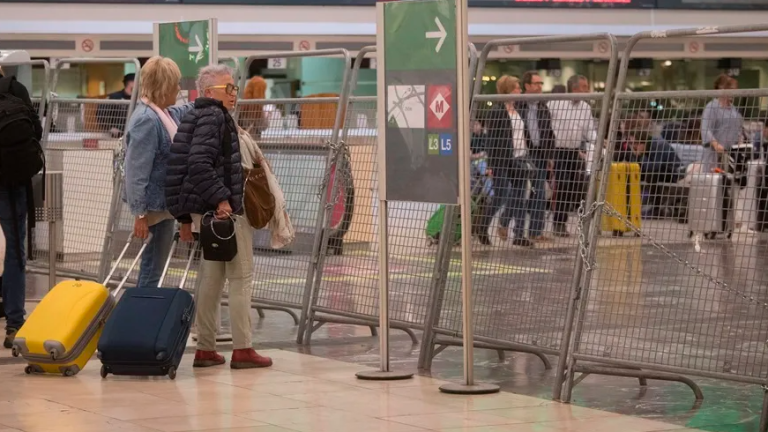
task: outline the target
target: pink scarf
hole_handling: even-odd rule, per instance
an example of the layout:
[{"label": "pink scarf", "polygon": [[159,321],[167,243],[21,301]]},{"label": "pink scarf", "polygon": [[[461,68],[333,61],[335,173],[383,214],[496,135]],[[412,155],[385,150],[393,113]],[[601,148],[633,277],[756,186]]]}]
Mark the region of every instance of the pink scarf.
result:
[{"label": "pink scarf", "polygon": [[166,130],[171,140],[173,140],[177,132],[178,126],[171,116],[167,110],[161,109],[153,103],[152,103],[146,98],[140,99],[157,114]]}]

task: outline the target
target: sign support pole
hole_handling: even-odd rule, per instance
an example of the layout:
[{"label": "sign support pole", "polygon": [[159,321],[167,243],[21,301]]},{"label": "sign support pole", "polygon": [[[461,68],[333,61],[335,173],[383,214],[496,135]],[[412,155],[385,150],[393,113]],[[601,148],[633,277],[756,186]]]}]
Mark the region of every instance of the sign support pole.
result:
[{"label": "sign support pole", "polygon": [[[356,374],[357,379],[385,381],[411,379],[415,373],[392,371],[390,367],[389,338],[390,323],[389,314],[389,303],[388,228],[388,205],[385,188],[386,180],[386,170],[379,168],[378,173],[379,199],[378,219],[379,261],[379,329],[380,355],[380,369],[375,371],[363,371]],[[385,54],[384,47],[384,3],[377,3],[377,43],[379,47],[377,51],[378,62],[377,73],[378,91],[377,108],[381,121],[381,113],[386,113]],[[383,122],[379,121],[378,152],[378,161],[385,160],[386,132],[386,116]]]},{"label": "sign support pole", "polygon": [[500,389],[498,385],[474,382],[474,350],[472,284],[472,252],[470,171],[470,150],[469,121],[471,105],[470,100],[468,74],[469,57],[467,47],[469,42],[468,33],[468,0],[455,0],[456,10],[457,97],[459,172],[459,195],[461,207],[461,227],[462,281],[464,380],[461,384],[451,383],[441,386],[440,391],[445,393],[471,395],[497,393]]}]

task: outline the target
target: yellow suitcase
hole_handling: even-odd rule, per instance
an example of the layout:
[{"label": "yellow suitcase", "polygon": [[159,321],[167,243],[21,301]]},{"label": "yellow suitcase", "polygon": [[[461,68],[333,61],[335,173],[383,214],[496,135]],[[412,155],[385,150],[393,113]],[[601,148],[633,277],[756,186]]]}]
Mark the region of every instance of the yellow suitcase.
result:
[{"label": "yellow suitcase", "polygon": [[[637,229],[641,228],[641,211],[642,202],[640,182],[640,165],[635,163],[611,163],[609,178],[606,188],[605,202],[609,204],[631,222]],[[616,237],[632,230],[625,223],[617,218],[603,214],[601,222],[603,231],[612,232]]]},{"label": "yellow suitcase", "polygon": [[[28,362],[25,373],[59,373],[65,376],[73,376],[83,369],[95,352],[104,323],[115,305],[115,299],[106,287],[126,253],[131,243],[130,237],[103,285],[92,281],[64,281],[52,288],[30,315],[14,339],[12,353],[16,357],[20,355]],[[149,241],[147,238],[115,292],[123,287],[131,272],[138,262]]]}]

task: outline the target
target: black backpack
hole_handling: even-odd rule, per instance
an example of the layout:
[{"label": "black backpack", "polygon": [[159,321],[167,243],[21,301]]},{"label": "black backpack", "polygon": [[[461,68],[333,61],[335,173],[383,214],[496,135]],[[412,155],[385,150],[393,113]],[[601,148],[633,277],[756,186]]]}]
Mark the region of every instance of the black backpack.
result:
[{"label": "black backpack", "polygon": [[24,101],[10,93],[15,77],[0,78],[0,182],[8,186],[20,186],[28,184],[34,176],[40,172],[45,166],[44,154],[40,143],[36,136],[35,119],[33,107]]}]

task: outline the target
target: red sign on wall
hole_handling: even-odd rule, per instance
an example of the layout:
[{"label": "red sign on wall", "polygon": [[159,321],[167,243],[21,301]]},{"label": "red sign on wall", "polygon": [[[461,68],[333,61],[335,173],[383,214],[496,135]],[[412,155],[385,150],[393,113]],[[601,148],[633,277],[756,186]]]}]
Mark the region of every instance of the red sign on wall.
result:
[{"label": "red sign on wall", "polygon": [[453,129],[453,99],[451,86],[447,85],[430,85],[427,89],[427,129]]}]

